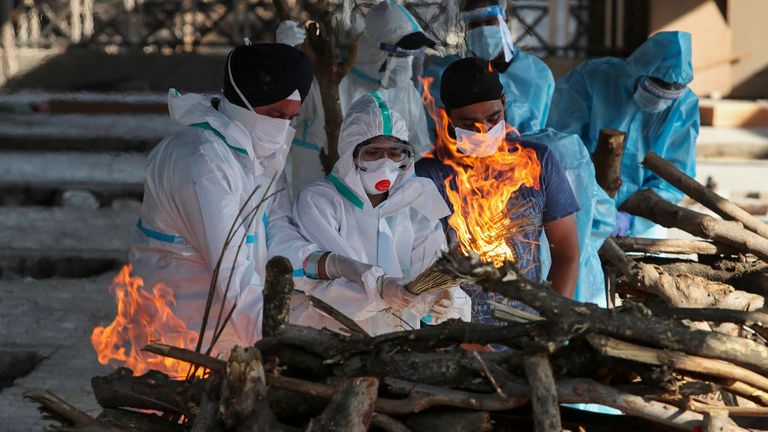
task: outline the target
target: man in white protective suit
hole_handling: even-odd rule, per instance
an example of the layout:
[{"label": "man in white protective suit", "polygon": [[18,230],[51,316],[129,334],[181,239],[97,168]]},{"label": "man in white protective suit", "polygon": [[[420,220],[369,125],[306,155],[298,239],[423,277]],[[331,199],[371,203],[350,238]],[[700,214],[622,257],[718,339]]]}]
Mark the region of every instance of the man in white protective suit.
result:
[{"label": "man in white protective suit", "polygon": [[431,142],[427,127],[426,115],[421,102],[421,97],[412,80],[412,68],[414,56],[420,55],[425,47],[435,45],[434,41],[427,37],[412,15],[400,4],[394,0],[386,0],[372,6],[366,17],[364,30],[357,42],[357,56],[354,65],[338,87],[342,111],[345,115],[354,101],[361,96],[376,91],[392,109],[402,116],[407,126],[411,144],[418,155],[430,150]]},{"label": "man in white protective suit", "polygon": [[[294,133],[289,122],[298,112],[309,91],[313,75],[312,63],[304,53],[285,44],[258,44],[234,48],[226,59],[223,95],[218,102],[199,94],[181,94],[172,88],[169,94],[170,116],[183,127],[160,143],[150,154],[145,176],[145,188],[141,219],[137,224],[130,254],[134,275],[143,277],[145,290],[159,283],[170,285],[176,296],[174,312],[193,332],[200,329],[210,284],[216,266],[234,222],[238,222],[224,254],[215,284],[214,309],[202,349],[208,348],[219,305],[224,301],[225,313],[236,303],[236,308],[214,351],[228,353],[232,345],[250,345],[260,338],[263,304],[262,292],[267,261],[271,256],[282,255],[294,262],[294,276],[301,277],[303,260],[318,248],[302,239],[290,221],[290,204],[282,172]],[[267,199],[255,210],[262,197]],[[258,189],[249,202],[249,196]]]},{"label": "man in white protective suit", "polygon": [[[374,335],[395,331],[419,328],[420,318],[434,325],[452,317],[470,321],[471,307],[469,297],[458,287],[431,294],[414,295],[405,288],[405,284],[420,274],[435,261],[446,247],[446,239],[439,219],[449,214],[449,209],[431,180],[415,176],[413,167],[414,153],[404,119],[387,105],[379,93],[373,93],[361,97],[351,105],[344,119],[339,141],[340,158],[327,178],[316,182],[301,191],[294,206],[293,217],[302,235],[322,249],[308,257],[304,266],[305,276],[316,279],[314,287],[306,287],[304,293],[319,298],[354,320],[368,333]],[[291,299],[291,321],[298,324],[340,331],[340,324],[312,307],[304,294],[298,294]],[[360,268],[350,277],[340,277],[342,268]]]}]

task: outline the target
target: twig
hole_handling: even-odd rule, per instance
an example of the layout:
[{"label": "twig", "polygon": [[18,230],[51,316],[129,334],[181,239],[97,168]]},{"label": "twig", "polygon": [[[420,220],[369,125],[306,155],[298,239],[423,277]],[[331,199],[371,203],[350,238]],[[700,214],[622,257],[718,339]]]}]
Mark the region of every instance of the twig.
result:
[{"label": "twig", "polygon": [[311,305],[332,318],[353,332],[363,336],[370,337],[370,335],[352,319],[348,317],[326,302],[314,296],[308,296]]},{"label": "twig", "polygon": [[499,386],[488,367],[481,357],[477,351],[473,351],[472,353],[479,363],[484,373],[494,388],[501,399],[506,400],[508,399],[508,397]]}]

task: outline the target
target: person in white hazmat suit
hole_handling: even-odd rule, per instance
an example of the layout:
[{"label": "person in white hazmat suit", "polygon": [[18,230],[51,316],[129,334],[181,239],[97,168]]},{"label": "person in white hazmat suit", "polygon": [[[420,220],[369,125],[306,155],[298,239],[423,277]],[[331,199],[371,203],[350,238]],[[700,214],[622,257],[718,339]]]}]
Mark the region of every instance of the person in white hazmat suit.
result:
[{"label": "person in white hazmat suit", "polygon": [[400,4],[393,0],[387,0],[374,5],[366,16],[364,30],[357,42],[357,58],[350,71],[343,79],[339,87],[339,94],[342,112],[345,115],[357,98],[376,91],[392,109],[402,116],[407,126],[410,138],[410,143],[419,155],[431,149],[431,140],[428,133],[426,117],[421,101],[421,97],[412,80],[413,59],[422,53],[424,48],[436,45],[423,31],[412,15]]},{"label": "person in white hazmat suit", "polygon": [[[349,109],[344,119],[339,141],[340,158],[327,178],[314,183],[300,193],[293,209],[293,217],[301,234],[326,252],[316,252],[305,261],[305,275],[316,279],[315,285],[306,289],[304,293],[319,298],[354,320],[371,335],[419,327],[420,318],[435,324],[450,318],[471,319],[471,305],[468,297],[459,286],[437,293],[417,296],[406,290],[405,284],[423,272],[446,248],[446,239],[439,220],[450,212],[431,180],[415,176],[413,166],[414,152],[408,141],[409,135],[404,121],[398,113],[390,109],[377,92],[359,98]],[[291,300],[291,319],[293,323],[339,331],[340,324],[312,307],[305,295],[297,294]],[[362,269],[362,278],[340,278],[330,281],[324,280],[339,274],[334,268],[345,265],[350,258]]]},{"label": "person in white hazmat suit", "polygon": [[[290,221],[290,201],[287,193],[278,193],[268,199],[252,217],[246,217],[264,195],[284,189],[285,179],[281,176],[294,132],[288,123],[299,111],[301,100],[307,96],[313,77],[311,62],[305,54],[287,44],[258,44],[238,47],[229,53],[225,67],[223,96],[217,106],[210,98],[197,94],[182,94],[172,89],[169,94],[169,112],[174,121],[185,126],[161,142],[150,154],[145,176],[145,189],[141,218],[137,224],[130,255],[134,275],[143,278],[145,290],[161,282],[174,290],[176,301],[173,312],[193,331],[199,330],[213,273],[234,221],[242,222],[234,233],[233,241],[224,254],[216,283],[214,306],[225,300],[226,312],[236,302],[237,306],[214,351],[227,353],[233,345],[250,345],[260,338],[263,303],[262,292],[266,262],[271,256],[280,255],[289,258],[298,270],[293,273],[301,277],[303,260],[318,248],[302,239]],[[209,323],[203,350],[209,346],[213,323]],[[256,187],[260,188],[249,203],[248,198]],[[236,257],[237,245],[242,242],[242,249]],[[230,274],[231,286],[224,297]]]},{"label": "person in white hazmat suit", "polygon": [[[314,79],[308,95],[303,102],[298,116],[291,121],[296,130],[285,169],[290,188],[294,197],[307,185],[324,177],[323,169],[320,159],[320,153],[324,148],[327,152],[327,137],[325,129],[325,115],[318,81]],[[275,37],[276,42],[296,47],[304,43],[306,39],[306,30],[294,21],[287,20],[281,22],[277,29]]]}]

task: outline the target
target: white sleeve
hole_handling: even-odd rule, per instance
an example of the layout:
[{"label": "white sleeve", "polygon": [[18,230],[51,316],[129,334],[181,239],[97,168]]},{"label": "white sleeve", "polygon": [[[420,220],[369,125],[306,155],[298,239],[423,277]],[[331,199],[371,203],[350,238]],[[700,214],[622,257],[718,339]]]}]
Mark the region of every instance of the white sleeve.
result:
[{"label": "white sleeve", "polygon": [[276,256],[282,256],[290,260],[294,271],[294,277],[299,278],[303,276],[303,263],[306,257],[319,249],[317,245],[306,239],[299,231],[293,220],[291,212],[291,200],[287,188],[287,181],[283,172],[278,179],[274,190],[279,192],[275,196],[268,211],[267,230],[267,246],[269,258]]},{"label": "white sleeve", "polygon": [[[216,266],[233,223],[238,216],[240,208],[241,184],[226,177],[226,167],[222,166],[220,161],[212,160],[208,155],[189,163],[190,181],[177,185],[174,200],[189,236],[188,241],[200,253],[211,274]],[[216,284],[216,289],[225,302],[225,312],[237,301],[237,306],[231,320],[233,326],[241,341],[250,342],[260,338],[263,301],[262,291],[263,283],[256,269],[264,267],[266,263],[262,257],[254,256],[254,248],[245,246],[246,229],[249,221],[242,224],[238,222],[239,226],[224,254]],[[229,281],[230,287],[225,297],[226,287]],[[242,240],[243,246],[237,251]]]},{"label": "white sleeve", "polygon": [[[431,220],[418,213],[413,218],[413,229],[416,234],[411,254],[408,275],[408,280],[413,280],[422,273],[438,259],[447,248],[446,238],[439,220]],[[433,292],[432,294],[422,294],[419,298],[411,307],[411,311],[420,316],[427,315],[433,305],[438,294]]]},{"label": "white sleeve", "polygon": [[[324,186],[309,186],[300,193],[294,208],[294,218],[299,228],[300,233],[316,243],[321,249],[354,258],[349,256],[352,248],[340,233],[340,224],[344,221],[342,210],[336,206],[334,200],[337,196],[333,194],[326,194],[327,190]],[[361,320],[366,319],[387,306],[379,294],[377,284],[378,278],[384,274],[383,270],[378,267],[374,267],[363,275],[364,287],[359,285],[344,278],[317,283],[315,288],[306,293],[319,298],[354,320]]]}]

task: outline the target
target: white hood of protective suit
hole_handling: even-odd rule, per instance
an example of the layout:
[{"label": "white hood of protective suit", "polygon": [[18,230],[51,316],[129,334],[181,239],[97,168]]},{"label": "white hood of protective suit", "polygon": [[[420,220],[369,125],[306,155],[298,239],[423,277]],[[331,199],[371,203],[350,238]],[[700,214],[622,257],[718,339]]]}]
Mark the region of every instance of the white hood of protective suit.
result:
[{"label": "white hood of protective suit", "polygon": [[[416,304],[394,316],[382,311],[388,308],[378,291],[377,280],[383,275],[411,280],[425,270],[446,248],[446,239],[439,220],[450,212],[432,180],[416,177],[412,167],[398,176],[386,200],[374,209],[364,191],[353,158],[355,147],[373,137],[385,135],[408,141],[408,132],[403,119],[386,105],[378,94],[363,96],[354,103],[345,117],[339,140],[340,159],[327,179],[310,185],[301,192],[294,207],[294,219],[302,235],[322,249],[376,266],[363,275],[363,287],[344,278],[328,281],[319,281],[304,292],[325,301],[350,318],[371,334],[380,334],[419,326],[419,318],[426,314],[431,305],[427,296],[420,296]],[[338,329],[339,324],[310,306],[305,295],[295,295],[292,301],[291,319],[294,323],[321,328]],[[455,287],[457,316],[469,320],[469,300],[460,288]]]},{"label": "white hood of protective suit", "polygon": [[[353,157],[354,151],[359,144],[377,136],[390,135],[408,143],[409,133],[405,122],[399,114],[391,109],[376,92],[359,98],[350,108],[343,121],[338,147],[340,157],[332,171],[332,175],[343,182],[367,208],[372,207],[363,188]],[[377,209],[384,215],[393,214],[406,207],[413,207],[431,219],[439,219],[450,214],[450,210],[438,192],[433,182],[424,178],[416,177],[413,164],[398,176],[389,192],[389,196]]]}]

